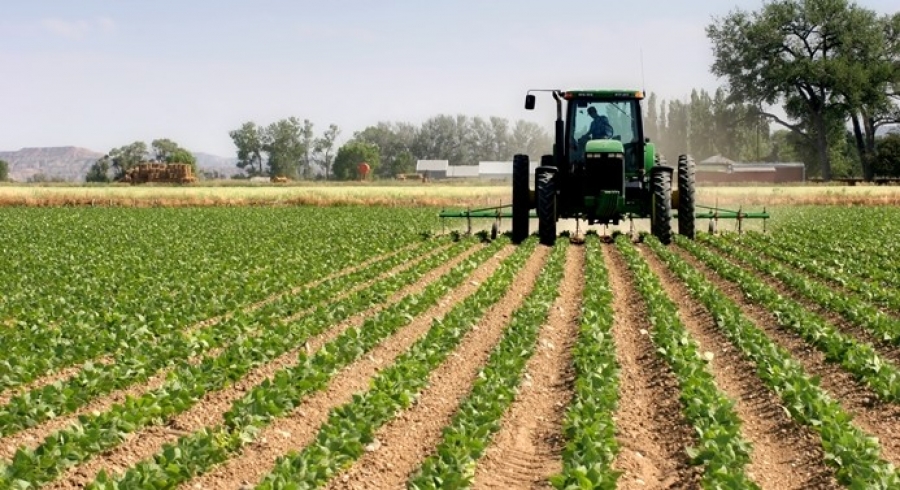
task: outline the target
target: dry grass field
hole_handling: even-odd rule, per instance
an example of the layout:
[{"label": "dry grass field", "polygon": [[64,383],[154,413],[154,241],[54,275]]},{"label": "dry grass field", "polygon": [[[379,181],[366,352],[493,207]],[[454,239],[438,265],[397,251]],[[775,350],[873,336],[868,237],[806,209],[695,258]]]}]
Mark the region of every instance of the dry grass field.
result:
[{"label": "dry grass field", "polygon": [[[469,206],[491,206],[511,201],[510,184],[501,182],[448,184],[442,182],[424,183],[354,183],[324,183],[240,185],[208,185],[162,186],[158,185],[130,186],[27,185],[19,184],[0,185],[0,206],[220,206],[261,205],[339,205],[356,204],[398,206],[464,207]],[[808,185],[779,187],[767,186],[699,187],[700,202],[704,204],[764,206],[804,204],[839,204],[900,205],[900,186],[842,186]]]}]

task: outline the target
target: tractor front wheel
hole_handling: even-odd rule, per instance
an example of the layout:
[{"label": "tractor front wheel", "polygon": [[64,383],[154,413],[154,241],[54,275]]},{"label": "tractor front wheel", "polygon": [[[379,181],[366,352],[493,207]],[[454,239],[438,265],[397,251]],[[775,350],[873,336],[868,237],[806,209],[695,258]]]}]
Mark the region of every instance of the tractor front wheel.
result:
[{"label": "tractor front wheel", "polygon": [[662,166],[654,166],[651,172],[652,199],[651,212],[651,233],[662,243],[668,245],[672,240],[671,214],[672,208],[671,195],[672,197],[672,180],[673,168]]},{"label": "tractor front wheel", "polygon": [[687,155],[681,155],[678,160],[678,191],[679,195],[678,204],[678,233],[690,239],[695,239],[695,164],[693,159]]},{"label": "tractor front wheel", "polygon": [[557,219],[556,212],[557,199],[555,188],[555,168],[551,167],[540,167],[536,172],[537,213],[539,221],[539,239],[541,244],[549,246],[555,245],[557,232],[556,223]]},{"label": "tractor front wheel", "polygon": [[529,185],[530,169],[529,159],[528,155],[516,154],[513,159],[512,192],[512,239],[513,243],[520,243],[526,239],[529,235],[530,193]]}]

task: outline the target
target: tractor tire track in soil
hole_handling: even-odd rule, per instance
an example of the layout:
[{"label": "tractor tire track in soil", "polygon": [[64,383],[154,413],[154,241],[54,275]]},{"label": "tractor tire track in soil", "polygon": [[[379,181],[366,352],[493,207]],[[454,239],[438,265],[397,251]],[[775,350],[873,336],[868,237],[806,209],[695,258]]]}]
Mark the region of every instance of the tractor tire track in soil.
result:
[{"label": "tractor tire track in soil", "polygon": [[744,314],[776,343],[787,350],[795,360],[799,362],[808,375],[820,378],[820,386],[854,418],[854,424],[864,431],[878,438],[881,445],[883,458],[896,466],[900,465],[900,406],[879,401],[877,396],[837,364],[830,363],[825,359],[825,355],[793,332],[781,327],[773,313],[761,306],[747,300],[738,285],[724,279],[687,251],[679,248],[672,248],[676,253],[702,273],[725,294],[739,305]]},{"label": "tractor tire track in soil", "polygon": [[[115,404],[124,402],[127,396],[139,396],[143,393],[157,389],[164,384],[167,374],[173,368],[168,368],[158,372],[140,384],[117,390],[94,401],[70,414],[52,419],[47,422],[5,438],[0,438],[0,458],[10,458],[20,446],[32,448],[39,444],[47,435],[75,423],[81,415],[108,410]],[[304,290],[316,287],[326,281],[356,272],[379,260],[385,259],[411,247],[410,245],[393,252],[367,260],[355,266],[349,267],[314,281],[295,287],[288,291],[275,294],[265,299],[242,308],[243,313],[251,313],[286,296],[294,295]],[[27,392],[39,389],[56,382],[64,382],[78,375],[87,363],[82,363],[75,366],[70,366],[34,380],[27,384],[11,389],[0,395],[0,407],[7,405],[12,398]],[[231,312],[204,320],[187,327],[183,331],[188,333],[217,325],[235,315]],[[449,243],[435,248],[386,274],[389,274],[409,268],[426,257],[446,248]],[[373,279],[344,292],[333,300],[339,300],[347,295],[366,287],[377,279]],[[114,356],[108,355],[90,362],[97,364],[110,365],[114,364]],[[309,313],[312,307],[292,315],[283,321],[293,321]],[[204,353],[204,356],[215,356],[224,349],[218,348]],[[191,365],[200,362],[202,355],[185,361]]]},{"label": "tractor tire track in soil", "polygon": [[502,260],[512,254],[515,248],[510,245],[501,250],[473,273],[463,284],[440,299],[437,304],[377,346],[365,356],[346,367],[332,379],[327,389],[315,393],[305,399],[289,415],[278,419],[262,430],[254,442],[243,448],[242,452],[211,471],[183,484],[178,488],[187,489],[238,488],[251,487],[272,470],[277,459],[293,450],[299,450],[313,442],[320,428],[327,420],[331,410],[351,401],[354,394],[369,388],[371,380],[380,370],[388,366],[428,332],[434,320],[447,314],[458,304],[474,293],[478,288],[499,266]]},{"label": "tractor tire track in soil", "polygon": [[601,248],[609,275],[613,298],[614,322],[612,333],[616,347],[616,357],[620,367],[620,381],[619,406],[615,417],[620,445],[620,452],[612,467],[624,472],[617,482],[620,489],[672,489],[695,488],[699,486],[700,469],[691,465],[685,448],[696,444],[692,429],[682,416],[677,381],[662,359],[658,356],[647,332],[651,327],[647,318],[647,309],[636,288],[633,276],[615,245],[607,244]]},{"label": "tractor tire track in soil", "polygon": [[[830,310],[807,298],[787,284],[767,273],[758,271],[751,265],[728,254],[723,253],[714,247],[706,246],[707,250],[719,255],[734,265],[752,273],[757,278],[786,298],[793,300],[808,310],[815,313],[837,328],[841,332],[856,339],[858,342],[870,344],[880,356],[896,365],[900,365],[900,347],[883,340],[834,310]],[[836,288],[830,287],[837,294],[854,294],[851,292],[841,291]],[[798,273],[810,278],[810,280],[825,283],[800,271]],[[875,304],[870,304],[876,308]]]},{"label": "tractor tire track in soil", "polygon": [[333,477],[325,488],[331,490],[372,488],[402,488],[409,477],[440,442],[443,428],[450,424],[462,401],[469,393],[479,373],[508,327],[513,314],[532,290],[551,249],[540,245],[515,279],[506,294],[486,312],[482,320],[465,335],[455,350],[429,377],[428,385],[412,405],[378,430],[375,435],[379,448],[365,454],[348,470]]},{"label": "tractor tire track in soil", "polygon": [[[76,424],[81,416],[97,412],[101,413],[107,411],[117,404],[123,403],[128,397],[139,397],[146,393],[160,388],[165,384],[168,373],[178,366],[174,366],[159,371],[141,383],[117,390],[94,400],[72,413],[52,419],[4,438],[0,438],[0,458],[11,458],[19,447],[34,449],[49,435],[54,432]],[[331,299],[331,301],[338,301],[353,293],[363,289],[383,278],[407,269],[449,245],[443,245],[426,253],[383,274],[379,277],[354,286]],[[225,346],[210,350],[201,355],[184,360],[186,364],[195,365],[202,361],[203,357],[216,357],[230,344],[226,342]],[[345,275],[350,269],[345,270],[314,282],[305,284],[299,290],[310,288],[330,278]],[[282,321],[288,322],[293,321],[312,311],[314,306],[303,311],[294,314]],[[466,252],[464,256],[474,253],[474,248]],[[171,434],[179,434],[178,430],[172,430]],[[251,335],[257,335],[262,332],[255,332]]]},{"label": "tractor tire track in soil", "polygon": [[[94,479],[104,469],[109,473],[120,473],[140,461],[150,457],[161,449],[164,444],[176,442],[178,438],[205,427],[221,424],[223,415],[229,410],[234,402],[264,380],[272,378],[277,371],[296,365],[300,351],[305,350],[309,355],[348,329],[361,325],[366,319],[408,295],[419,291],[448,271],[457,264],[477,251],[477,247],[470,247],[440,267],[429,271],[413,284],[402,289],[385,302],[374,306],[333,326],[326,331],[307,340],[304,344],[253,370],[232,385],[222,390],[208,393],[190,409],[167,421],[165,426],[149,426],[132,434],[123,444],[96,457],[79,466],[72,467],[48,488],[55,489],[81,488]],[[401,265],[384,275],[390,275],[410,267],[421,259]],[[363,288],[364,284],[352,288],[356,290]],[[340,296],[348,295],[349,291]]]},{"label": "tractor tire track in soil", "polygon": [[540,331],[534,354],[529,361],[516,399],[501,421],[501,427],[475,469],[473,489],[523,489],[552,488],[548,481],[549,477],[562,471],[562,452],[566,444],[562,434],[565,409],[572,401],[574,376],[572,361],[572,349],[578,336],[584,285],[585,248],[581,246],[570,246],[567,251],[564,276],[560,288],[560,294],[552,307],[547,321]]},{"label": "tractor tire track in soil", "polygon": [[659,278],[668,296],[679,305],[679,318],[702,351],[712,352],[714,356],[709,366],[717,386],[735,402],[734,409],[742,423],[742,435],[752,446],[751,460],[747,467],[747,474],[764,490],[836,489],[841,487],[833,476],[833,472],[825,463],[820,437],[809,429],[795,423],[785,412],[777,395],[769,390],[756,375],[756,367],[741,354],[719,330],[713,317],[700,303],[693,299],[684,284],[648,249],[642,245],[639,249],[653,271]]}]

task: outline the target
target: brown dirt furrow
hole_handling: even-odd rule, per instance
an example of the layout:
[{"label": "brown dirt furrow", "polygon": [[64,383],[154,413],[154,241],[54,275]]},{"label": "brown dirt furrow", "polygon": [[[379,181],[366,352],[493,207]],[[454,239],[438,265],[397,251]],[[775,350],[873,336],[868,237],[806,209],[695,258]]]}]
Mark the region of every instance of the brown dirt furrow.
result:
[{"label": "brown dirt furrow", "polygon": [[737,285],[722,278],[700,261],[684,250],[675,247],[674,251],[700,271],[730,298],[738,304],[746,316],[776,343],[787,350],[802,366],[808,375],[820,378],[820,386],[830,394],[846,411],[854,416],[854,423],[861,429],[879,438],[882,449],[882,457],[896,466],[900,463],[900,406],[884,403],[878,400],[877,396],[837,364],[828,362],[825,355],[793,332],[780,326],[775,316],[764,307],[747,300]]},{"label": "brown dirt furrow", "polygon": [[756,375],[756,366],[741,355],[716,326],[715,320],[702,304],[693,299],[684,284],[650,251],[642,247],[641,251],[652,269],[660,279],[666,292],[679,306],[679,318],[703,351],[713,353],[709,366],[717,386],[735,402],[734,409],[742,422],[742,435],[752,446],[751,460],[746,473],[765,490],[812,489],[836,489],[841,487],[834,478],[832,470],[825,464],[820,438],[816,433],[793,422],[784,410],[777,395],[769,390]]},{"label": "brown dirt furrow", "polygon": [[572,363],[572,349],[578,336],[583,289],[585,250],[582,246],[570,246],[567,252],[564,277],[560,287],[560,295],[552,306],[547,322],[542,327],[533,357],[527,362],[525,374],[516,399],[501,421],[501,427],[475,469],[473,489],[523,489],[552,488],[548,482],[549,477],[562,471],[561,455],[565,445],[562,430],[565,408],[572,401],[574,374]]},{"label": "brown dirt furrow", "polygon": [[307,398],[289,415],[276,420],[262,431],[254,442],[243,449],[241,453],[211,471],[180,486],[184,489],[209,488],[231,488],[248,487],[262,479],[274,466],[277,458],[291,451],[300,449],[312,442],[332,409],[350,402],[354,394],[369,388],[371,380],[380,370],[390,365],[394,360],[428,332],[434,320],[442,317],[475,291],[498,267],[503,258],[511,254],[514,248],[510,246],[503,249],[475,272],[458,288],[441,298],[438,303],[380,344],[367,355],[348,366],[334,377],[326,390],[318,392]]},{"label": "brown dirt furrow", "polygon": [[616,346],[616,357],[620,367],[620,382],[619,405],[615,418],[617,426],[620,451],[613,467],[624,472],[617,483],[620,489],[654,488],[663,489],[698,488],[699,468],[691,466],[685,448],[697,444],[692,431],[682,416],[677,381],[664,362],[656,353],[648,332],[651,327],[647,318],[647,309],[634,283],[633,275],[615,245],[603,245],[602,250],[609,275],[613,296],[614,323],[612,333]]},{"label": "brown dirt furrow", "polygon": [[[232,385],[222,390],[208,393],[190,409],[167,421],[166,426],[151,426],[132,434],[123,444],[81,465],[69,469],[64,475],[47,488],[60,489],[81,488],[96,477],[104,469],[109,473],[118,473],[158,452],[164,444],[174,442],[179,438],[202,428],[222,424],[223,416],[236,400],[248,393],[253,387],[274,376],[277,371],[296,365],[299,353],[304,350],[308,353],[313,353],[348,329],[358,327],[368,318],[407,295],[419,290],[445,273],[458,263],[475,252],[476,248],[472,247],[440,267],[428,272],[416,282],[395,294],[384,303],[372,307],[343,321],[324,332],[307,340],[304,345],[285,353],[269,363],[256,368]],[[408,263],[394,270],[406,268]]]},{"label": "brown dirt furrow", "polygon": [[[142,383],[118,390],[94,400],[72,413],[52,419],[35,427],[30,428],[5,438],[0,439],[0,457],[11,458],[17,449],[22,446],[32,449],[39,445],[47,436],[54,432],[65,428],[76,423],[80,416],[97,412],[105,412],[116,404],[123,403],[128,396],[137,397],[161,387],[165,382],[168,374],[172,368],[168,368],[158,372]],[[442,246],[432,252],[427,253],[389,271],[385,275],[395,274],[410,267],[444,247]],[[365,288],[379,279],[377,278],[353,287],[332,298],[332,301],[338,301],[355,292]],[[206,352],[201,356],[195,356],[186,360],[188,364],[196,365],[205,357],[213,357],[219,355],[225,348],[221,347]],[[308,309],[285,318],[285,322],[293,321],[307,313],[312,309]],[[301,288],[313,287],[307,284]],[[475,250],[466,252],[466,256]]]},{"label": "brown dirt furrow", "polygon": [[429,377],[428,385],[410,408],[402,412],[376,432],[377,450],[365,453],[350,469],[330,479],[326,489],[401,488],[412,473],[440,442],[443,428],[450,424],[463,398],[467,395],[494,347],[500,340],[513,314],[533,288],[550,250],[546,247],[539,247],[519,274],[503,298],[489,309],[481,320],[462,340],[456,349]]},{"label": "brown dirt furrow", "polygon": [[[807,309],[821,316],[840,331],[862,342],[870,344],[881,356],[895,364],[900,364],[900,346],[893,345],[880,339],[862,327],[854,323],[835,311],[824,308],[820,305],[810,300],[780,280],[767,273],[762,273],[743,261],[734,258],[729,255],[719,252],[715,247],[708,247],[709,250],[718,254],[735,265],[753,272],[756,277],[775,290],[782,296],[790,299],[802,305]],[[841,288],[833,288],[836,294],[842,294]],[[810,278],[818,282],[822,282],[815,278]],[[801,270],[797,272],[805,275]]]}]

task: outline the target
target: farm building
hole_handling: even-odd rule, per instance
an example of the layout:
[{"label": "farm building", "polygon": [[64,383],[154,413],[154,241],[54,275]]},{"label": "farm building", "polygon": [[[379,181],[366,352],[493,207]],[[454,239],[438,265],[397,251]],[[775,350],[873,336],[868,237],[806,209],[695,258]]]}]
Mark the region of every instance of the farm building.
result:
[{"label": "farm building", "polygon": [[474,165],[449,165],[447,169],[447,178],[479,178],[479,167]]},{"label": "farm building", "polygon": [[449,160],[417,160],[416,173],[423,175],[428,179],[443,179],[448,177]]},{"label": "farm building", "polygon": [[[483,161],[478,164],[479,172],[479,178],[483,179],[502,180],[511,180],[512,176],[512,161]],[[529,174],[533,175],[535,170],[540,163],[532,160],[530,163],[530,170]]]},{"label": "farm building", "polygon": [[806,178],[804,164],[797,162],[736,162],[718,155],[697,163],[697,181],[701,184],[754,183],[765,183],[778,184],[804,182]]}]

